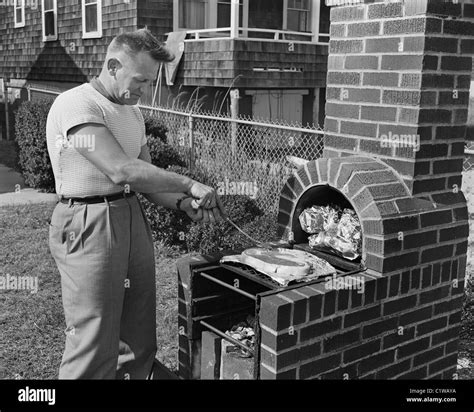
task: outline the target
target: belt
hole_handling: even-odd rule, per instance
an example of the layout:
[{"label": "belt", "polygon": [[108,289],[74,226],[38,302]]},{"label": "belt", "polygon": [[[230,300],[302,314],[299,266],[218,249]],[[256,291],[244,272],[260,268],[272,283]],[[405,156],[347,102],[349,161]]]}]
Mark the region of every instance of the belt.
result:
[{"label": "belt", "polygon": [[66,204],[75,204],[73,203],[82,204],[94,204],[106,202],[110,202],[121,199],[126,198],[132,197],[136,194],[132,190],[130,193],[120,192],[115,194],[102,196],[97,196],[81,198],[69,198],[61,197],[60,202]]}]

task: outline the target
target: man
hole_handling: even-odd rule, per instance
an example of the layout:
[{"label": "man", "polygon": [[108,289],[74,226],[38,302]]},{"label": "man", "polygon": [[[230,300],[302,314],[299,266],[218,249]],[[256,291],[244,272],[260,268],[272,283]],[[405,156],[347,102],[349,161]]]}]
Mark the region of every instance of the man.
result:
[{"label": "man", "polygon": [[61,198],[52,215],[50,227],[50,249],[61,275],[62,296],[66,323],[66,344],[59,372],[59,379],[146,379],[152,369],[156,350],[156,332],[155,311],[156,307],[154,254],[151,231],[142,208],[134,192],[141,192],[152,202],[170,208],[182,210],[195,221],[213,222],[221,218],[224,211],[215,190],[191,179],[153,166],[146,143],[144,120],[136,104],[148,86],[156,78],[160,62],[172,61],[173,56],[147,29],[121,34],[110,43],[100,76],[91,82],[72,89],[58,96],[51,108],[47,122],[47,145],[54,173],[57,193]]}]

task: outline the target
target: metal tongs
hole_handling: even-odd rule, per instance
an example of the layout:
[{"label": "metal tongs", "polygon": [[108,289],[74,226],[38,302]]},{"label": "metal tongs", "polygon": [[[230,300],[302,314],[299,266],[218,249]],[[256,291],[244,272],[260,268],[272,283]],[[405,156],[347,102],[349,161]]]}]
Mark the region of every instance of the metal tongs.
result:
[{"label": "metal tongs", "polygon": [[[269,245],[257,240],[251,236],[243,230],[226,215],[222,215],[223,220],[227,221],[229,223],[242,234],[252,241],[255,245],[264,249],[268,250],[272,250],[274,248]],[[200,207],[198,203],[196,203],[196,200],[193,200],[194,204],[196,209]]]},{"label": "metal tongs", "polygon": [[232,226],[249,239],[259,247],[269,250],[272,250],[272,247],[257,240],[244,231],[227,216],[225,216],[224,219],[225,220],[231,224]]}]

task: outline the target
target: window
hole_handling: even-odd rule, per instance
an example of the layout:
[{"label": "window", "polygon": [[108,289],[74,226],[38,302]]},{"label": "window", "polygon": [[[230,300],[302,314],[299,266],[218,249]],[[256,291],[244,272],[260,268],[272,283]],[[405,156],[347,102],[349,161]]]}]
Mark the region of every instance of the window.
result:
[{"label": "window", "polygon": [[[283,27],[283,18],[284,4],[283,0],[261,0],[259,1],[250,1],[249,8],[249,19],[248,23],[250,28],[273,29],[277,29],[281,30]],[[260,37],[264,33],[259,33]],[[270,32],[269,37],[273,36]]]},{"label": "window", "polygon": [[[174,21],[173,26],[175,31],[182,30],[196,30],[218,28],[226,28],[231,26],[231,0],[174,0],[173,6],[174,10]],[[247,27],[248,21],[248,10],[249,0],[239,0],[240,7],[239,22],[239,27]]]},{"label": "window", "polygon": [[310,0],[288,0],[287,15],[287,29],[291,31],[309,32],[311,31],[310,16]]},{"label": "window", "polygon": [[328,42],[329,42],[330,35],[329,37],[330,23],[330,7],[326,6],[323,1],[321,4],[319,17],[315,16],[315,20],[317,17],[319,21],[319,41]]},{"label": "window", "polygon": [[179,29],[205,29],[207,21],[206,22],[206,17],[208,13],[208,0],[179,0]]},{"label": "window", "polygon": [[43,41],[53,41],[57,40],[57,0],[42,0],[42,15],[43,37]]},{"label": "window", "polygon": [[[223,27],[230,27],[231,17],[231,0],[217,0],[217,23],[216,27],[220,28]],[[239,18],[240,26],[242,26],[243,18],[243,10],[244,6],[243,4],[243,0],[239,0]]]},{"label": "window", "polygon": [[82,0],[82,22],[83,38],[98,38],[102,37],[102,0]]},{"label": "window", "polygon": [[14,0],[14,27],[16,28],[20,28],[25,26],[25,0]]},{"label": "window", "polygon": [[266,119],[274,121],[284,121],[290,123],[302,123],[303,117],[303,96],[308,94],[308,90],[275,90],[247,90],[246,94],[252,96],[252,111],[254,117]]}]

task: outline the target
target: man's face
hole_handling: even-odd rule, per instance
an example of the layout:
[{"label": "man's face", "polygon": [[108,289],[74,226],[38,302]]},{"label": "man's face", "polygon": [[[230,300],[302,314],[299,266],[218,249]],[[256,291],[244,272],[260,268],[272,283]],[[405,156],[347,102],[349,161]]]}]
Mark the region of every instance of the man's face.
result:
[{"label": "man's face", "polygon": [[148,53],[142,52],[133,57],[127,56],[121,59],[122,66],[116,71],[116,91],[120,100],[125,104],[130,105],[135,105],[150,85],[156,78],[159,67],[159,62],[155,61]]}]

